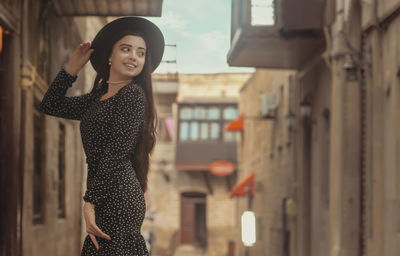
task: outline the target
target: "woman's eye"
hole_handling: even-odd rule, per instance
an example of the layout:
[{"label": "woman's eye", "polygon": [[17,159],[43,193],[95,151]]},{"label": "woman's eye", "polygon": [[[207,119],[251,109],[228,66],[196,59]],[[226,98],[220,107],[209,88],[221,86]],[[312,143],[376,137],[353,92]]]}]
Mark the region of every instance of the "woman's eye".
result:
[{"label": "woman's eye", "polygon": [[143,52],[139,52],[138,55],[142,57],[146,54]]},{"label": "woman's eye", "polygon": [[128,47],[124,47],[123,49],[122,47],[122,51],[127,52],[129,51],[129,48]]}]

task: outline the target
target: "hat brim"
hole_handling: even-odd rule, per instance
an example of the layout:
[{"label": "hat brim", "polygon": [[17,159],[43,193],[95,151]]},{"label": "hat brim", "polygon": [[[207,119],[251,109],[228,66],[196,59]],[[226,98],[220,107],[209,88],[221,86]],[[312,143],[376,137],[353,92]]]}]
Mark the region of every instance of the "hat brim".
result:
[{"label": "hat brim", "polygon": [[145,18],[132,16],[117,19],[105,25],[96,35],[91,44],[91,48],[95,50],[91,53],[90,61],[94,69],[99,73],[108,63],[109,54],[111,54],[111,50],[116,41],[115,38],[118,39],[130,33],[137,33],[144,37],[146,45],[150,52],[152,73],[159,65],[163,56],[165,44],[163,35],[159,28],[153,23]]}]

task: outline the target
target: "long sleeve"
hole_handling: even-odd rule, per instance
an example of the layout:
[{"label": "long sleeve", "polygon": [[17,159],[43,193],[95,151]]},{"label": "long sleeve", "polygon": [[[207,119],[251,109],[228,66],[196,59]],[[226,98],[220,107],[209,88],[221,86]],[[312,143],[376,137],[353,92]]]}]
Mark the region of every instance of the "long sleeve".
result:
[{"label": "long sleeve", "polygon": [[76,120],[80,120],[90,104],[93,95],[90,93],[84,94],[80,96],[66,97],[66,93],[69,88],[72,87],[72,83],[76,81],[77,76],[73,76],[66,72],[64,68],[61,69],[51,84],[49,88],[45,94],[40,104],[39,109],[44,113],[53,116],[69,119]]},{"label": "long sleeve", "polygon": [[96,206],[102,204],[107,195],[110,191],[113,182],[112,173],[118,166],[119,162],[126,159],[129,159],[129,155],[134,149],[143,126],[145,111],[145,98],[144,91],[137,85],[133,84],[129,84],[127,89],[126,87],[119,90],[126,89],[118,100],[115,112],[116,116],[112,125],[107,142],[96,169],[95,174],[88,178],[88,188],[83,198],[85,202],[90,202]]}]

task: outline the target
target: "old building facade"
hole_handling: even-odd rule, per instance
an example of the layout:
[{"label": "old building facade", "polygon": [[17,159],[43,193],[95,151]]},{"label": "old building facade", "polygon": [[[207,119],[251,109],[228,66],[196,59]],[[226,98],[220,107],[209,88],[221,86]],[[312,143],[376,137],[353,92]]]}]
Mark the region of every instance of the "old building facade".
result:
[{"label": "old building facade", "polygon": [[218,176],[210,172],[210,164],[219,160],[228,161],[236,165],[236,146],[238,137],[233,133],[224,131],[225,125],[237,115],[237,108],[239,88],[248,78],[250,74],[242,73],[218,73],[216,74],[179,74],[175,77],[170,75],[158,74],[153,77],[159,116],[158,141],[152,157],[152,167],[149,179],[149,189],[147,194],[148,210],[152,217],[145,225],[144,230],[151,230],[154,234],[153,254],[158,255],[228,255],[229,246],[233,243],[237,232],[235,217],[226,213],[235,213],[235,201],[230,200],[229,192],[235,181],[236,177],[235,172],[227,176]]},{"label": "old building facade", "polygon": [[[78,122],[45,115],[39,111],[38,106],[50,83],[62,65],[65,65],[76,46],[83,41],[90,41],[94,35],[107,21],[105,16],[138,15],[161,16],[161,0],[148,1],[144,4],[139,1],[131,1],[121,4],[124,1],[91,1],[85,2],[49,0],[44,1],[22,0],[1,0],[0,5],[0,84],[1,99],[0,103],[1,129],[0,152],[0,210],[0,255],[78,255],[85,235],[84,224],[82,217],[82,197],[85,190],[86,164],[80,137]],[[88,65],[80,74],[73,87],[67,92],[67,96],[81,95],[91,90],[94,72]],[[97,18],[87,18],[88,14]]]},{"label": "old building facade", "polygon": [[[243,140],[239,150],[239,180],[253,171],[255,191],[252,206],[256,219],[257,240],[253,246],[244,246],[239,235],[236,240],[240,246],[237,255],[300,255],[304,256],[325,255],[337,256],[372,255],[397,255],[399,251],[400,181],[399,156],[399,116],[397,112],[399,102],[398,77],[398,27],[400,2],[396,0],[373,1],[343,0],[319,1],[246,1],[232,0],[232,35],[231,48],[228,53],[228,61],[231,65],[258,67],[257,72],[241,89],[239,109],[244,113],[244,127],[241,132]],[[239,201],[239,215],[248,208],[248,198],[244,196],[233,199]],[[271,110],[274,118],[262,114]],[[264,14],[257,16],[261,7]]]}]

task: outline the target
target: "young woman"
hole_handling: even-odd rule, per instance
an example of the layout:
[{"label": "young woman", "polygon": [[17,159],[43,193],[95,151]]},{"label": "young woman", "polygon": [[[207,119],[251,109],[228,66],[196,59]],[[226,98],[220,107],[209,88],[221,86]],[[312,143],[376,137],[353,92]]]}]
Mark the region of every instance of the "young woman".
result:
[{"label": "young woman", "polygon": [[[136,255],[148,255],[144,239],[139,232],[144,219],[146,206],[144,196],[147,186],[147,177],[149,166],[149,156],[155,144],[155,134],[156,116],[152,91],[151,74],[160,63],[164,49],[164,38],[158,27],[146,19],[138,17],[125,17],[110,22],[100,30],[92,42],[80,44],[75,50],[68,64],[61,69],[47,91],[40,105],[40,110],[49,115],[70,119],[80,120],[80,130],[88,167],[87,190],[83,198],[85,202],[83,210],[87,234],[80,255],[105,255],[109,256]],[[65,97],[67,90],[77,78],[77,74],[89,60],[97,73],[92,91],[81,96]]]}]

